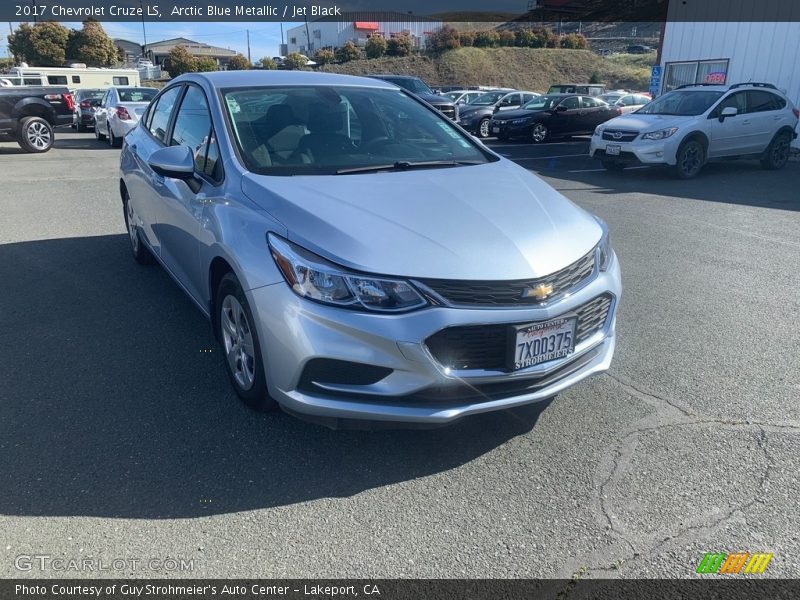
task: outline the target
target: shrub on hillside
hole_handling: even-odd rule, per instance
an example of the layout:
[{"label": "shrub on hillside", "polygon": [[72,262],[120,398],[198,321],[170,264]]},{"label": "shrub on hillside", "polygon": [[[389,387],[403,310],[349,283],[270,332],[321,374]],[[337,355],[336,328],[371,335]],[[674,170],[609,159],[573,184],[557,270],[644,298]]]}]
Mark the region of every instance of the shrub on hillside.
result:
[{"label": "shrub on hillside", "polygon": [[475,34],[474,46],[479,47],[496,47],[499,43],[499,35],[497,31],[491,30],[484,31],[480,31]]},{"label": "shrub on hillside", "polygon": [[514,32],[508,30],[499,32],[499,45],[505,47],[514,46],[516,40]]},{"label": "shrub on hillside", "polygon": [[398,35],[388,40],[387,46],[387,55],[397,57],[407,56],[411,54],[413,47],[410,37],[406,35]]},{"label": "shrub on hillside", "polygon": [[196,72],[212,72],[218,70],[218,64],[213,58],[209,57],[202,57],[197,59],[196,64]]},{"label": "shrub on hillside", "polygon": [[561,37],[559,44],[561,48],[572,49],[584,49],[588,48],[588,43],[586,39],[583,35],[571,33],[573,34],[567,34]]},{"label": "shrub on hillside", "polygon": [[264,57],[259,60],[259,62],[264,70],[277,70],[277,64],[275,60],[269,57]]},{"label": "shrub on hillside", "polygon": [[194,72],[197,70],[197,59],[183,46],[179,45],[172,48],[168,54],[164,62],[165,68],[173,79],[185,73]]},{"label": "shrub on hillside", "polygon": [[519,47],[532,47],[536,37],[531,29],[519,29],[515,31],[515,45]]},{"label": "shrub on hillside", "polygon": [[449,25],[445,24],[444,26],[429,37],[427,42],[427,46],[429,50],[435,53],[443,52],[449,50],[456,49],[463,45],[461,38],[464,34],[460,34],[456,29]]},{"label": "shrub on hillside", "polygon": [[460,32],[459,35],[459,42],[462,47],[470,47],[474,45],[475,34],[472,32]]},{"label": "shrub on hillside", "polygon": [[288,54],[284,60],[284,65],[287,70],[300,70],[306,67],[307,61],[305,57],[299,53],[295,52]]},{"label": "shrub on hillside", "polygon": [[351,41],[347,41],[343,46],[336,50],[335,55],[337,61],[344,63],[359,59],[361,57],[361,53],[357,46]]},{"label": "shrub on hillside", "polygon": [[324,65],[332,63],[335,59],[335,54],[332,50],[328,49],[319,49],[314,55],[313,60],[320,65]]},{"label": "shrub on hillside", "polygon": [[373,59],[382,57],[387,52],[387,41],[383,36],[377,35],[372,35],[367,41],[365,47],[365,51],[367,58]]},{"label": "shrub on hillside", "polygon": [[227,66],[227,69],[232,71],[235,70],[248,70],[252,68],[250,61],[242,54],[237,54],[229,59]]}]

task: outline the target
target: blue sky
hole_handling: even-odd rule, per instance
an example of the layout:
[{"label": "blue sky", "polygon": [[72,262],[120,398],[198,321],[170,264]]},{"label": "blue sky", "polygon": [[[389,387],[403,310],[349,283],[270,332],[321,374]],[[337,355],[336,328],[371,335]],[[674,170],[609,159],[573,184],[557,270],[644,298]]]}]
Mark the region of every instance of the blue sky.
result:
[{"label": "blue sky", "polygon": [[[177,37],[186,37],[196,41],[231,49],[247,54],[247,43],[246,30],[250,29],[251,60],[256,61],[265,56],[275,56],[279,54],[279,46],[281,39],[281,24],[276,22],[251,22],[247,23],[229,22],[170,22],[156,23],[148,22],[146,26],[147,41],[151,43],[160,40]],[[102,24],[107,33],[113,38],[122,38],[141,43],[143,38],[142,26],[140,22],[108,22]],[[0,29],[0,57],[8,56],[7,43],[8,23],[3,23]],[[63,23],[70,28],[80,28],[80,23]],[[284,32],[298,23],[284,23]],[[19,23],[11,23],[15,28]]]}]

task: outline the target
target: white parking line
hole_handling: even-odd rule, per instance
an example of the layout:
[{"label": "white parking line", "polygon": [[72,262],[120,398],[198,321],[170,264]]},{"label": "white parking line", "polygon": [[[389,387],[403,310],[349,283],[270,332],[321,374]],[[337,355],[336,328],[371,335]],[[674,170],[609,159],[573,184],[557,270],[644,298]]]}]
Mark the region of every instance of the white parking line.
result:
[{"label": "white parking line", "polygon": [[537,157],[507,157],[515,161],[526,160],[542,160],[559,158],[576,157],[589,157],[588,153],[582,153],[578,154],[574,154],[560,155]]},{"label": "white parking line", "polygon": [[[604,168],[599,168],[597,169],[571,170],[567,171],[569,173],[577,173],[596,172],[601,172],[607,170]],[[626,170],[643,169],[650,168],[647,166],[636,166],[632,167],[626,167],[625,171]]]},{"label": "white parking line", "polygon": [[[520,148],[525,147],[525,144],[515,143],[509,144],[485,144],[490,148],[505,148],[509,147]],[[579,141],[563,142],[557,142],[552,144],[553,146],[566,145],[570,145],[585,144],[588,142],[583,140],[577,140]]]}]

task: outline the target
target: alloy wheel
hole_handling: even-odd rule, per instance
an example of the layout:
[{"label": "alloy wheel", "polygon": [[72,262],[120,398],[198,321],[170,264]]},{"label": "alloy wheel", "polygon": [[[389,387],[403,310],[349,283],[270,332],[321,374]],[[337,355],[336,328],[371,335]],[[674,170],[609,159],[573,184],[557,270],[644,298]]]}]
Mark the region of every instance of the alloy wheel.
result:
[{"label": "alloy wheel", "polygon": [[224,347],[229,368],[237,384],[244,390],[248,390],[253,386],[256,375],[256,365],[254,344],[250,326],[243,308],[237,298],[229,294],[223,301],[221,313],[221,327]]},{"label": "alloy wheel", "polygon": [[51,133],[48,127],[44,123],[38,122],[34,122],[29,125],[26,131],[26,137],[30,144],[39,150],[44,150],[51,144]]},{"label": "alloy wheel", "polygon": [[698,172],[702,166],[702,156],[701,158],[702,148],[697,142],[690,142],[685,148],[681,156],[680,167],[684,175],[688,177],[692,176]]},{"label": "alloy wheel", "polygon": [[130,201],[125,203],[126,213],[126,222],[133,252],[136,254],[139,250],[139,241],[138,230],[136,226],[135,216]]},{"label": "alloy wheel", "polygon": [[548,132],[547,128],[544,124],[540,123],[536,123],[533,127],[532,132],[532,137],[534,142],[539,143],[545,140],[547,136]]},{"label": "alloy wheel", "polygon": [[489,137],[490,129],[490,123],[488,119],[483,119],[479,125],[479,135],[484,138]]},{"label": "alloy wheel", "polygon": [[788,160],[789,154],[789,141],[785,138],[780,138],[775,144],[772,150],[772,165],[776,168],[782,168]]}]

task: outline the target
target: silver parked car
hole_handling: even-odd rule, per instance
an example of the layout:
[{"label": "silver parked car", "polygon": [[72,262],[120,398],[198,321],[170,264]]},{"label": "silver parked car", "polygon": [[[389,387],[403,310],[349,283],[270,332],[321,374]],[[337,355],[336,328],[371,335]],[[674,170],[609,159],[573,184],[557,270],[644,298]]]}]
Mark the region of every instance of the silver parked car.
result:
[{"label": "silver parked car", "polygon": [[95,135],[98,140],[103,140],[107,138],[111,147],[121,147],[123,137],[135,127],[151,100],[155,97],[157,90],[153,88],[141,87],[112,87],[107,90],[94,114],[95,124]]},{"label": "silver parked car", "polygon": [[609,368],[615,344],[615,315],[621,292],[620,271],[604,224],[524,169],[487,149],[439,112],[401,88],[376,79],[296,71],[251,72],[241,71],[183,75],[163,89],[122,145],[120,192],[133,255],[141,264],[157,260],[210,319],[224,353],[226,367],[235,391],[249,406],[264,409],[279,405],[291,413],[319,417],[445,424],[466,415],[507,408],[547,399],[585,378]]}]

